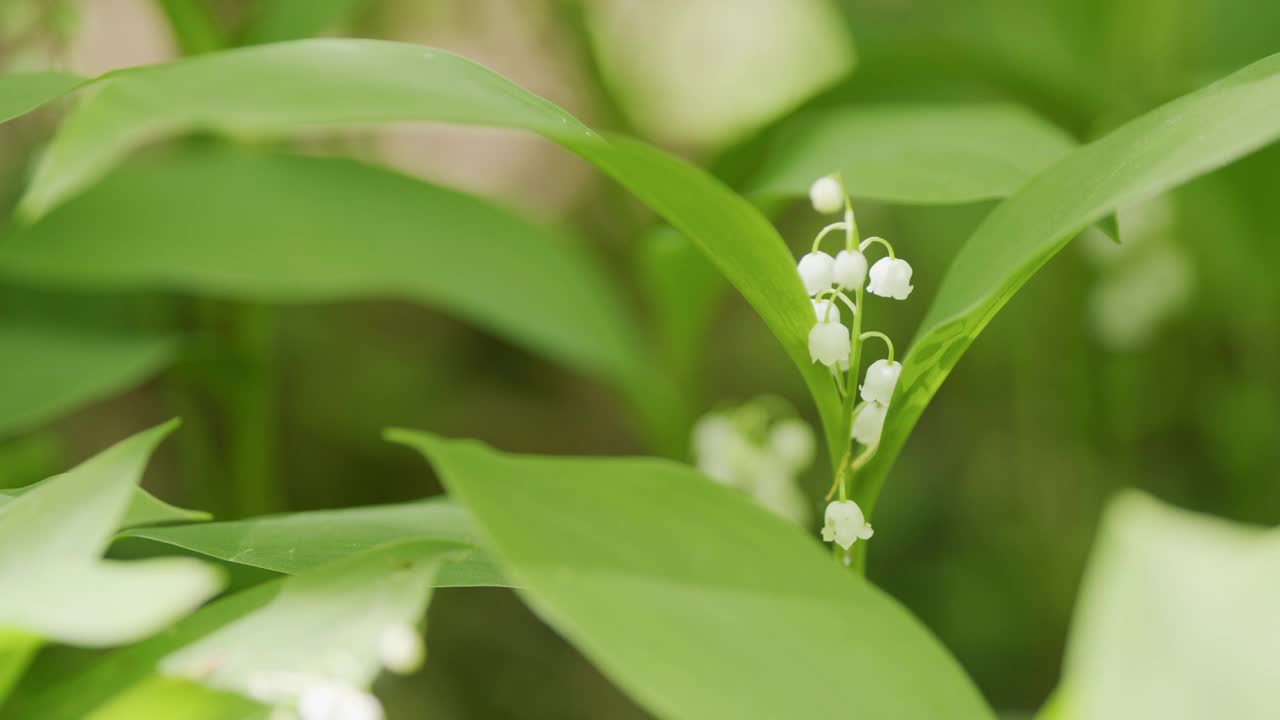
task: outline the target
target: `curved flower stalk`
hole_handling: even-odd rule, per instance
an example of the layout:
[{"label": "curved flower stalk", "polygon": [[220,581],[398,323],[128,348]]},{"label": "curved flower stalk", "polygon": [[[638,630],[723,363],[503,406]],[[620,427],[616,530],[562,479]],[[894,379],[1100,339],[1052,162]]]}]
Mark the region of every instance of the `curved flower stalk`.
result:
[{"label": "curved flower stalk", "polygon": [[[840,221],[823,226],[814,240],[810,252],[800,258],[796,268],[815,308],[815,323],[808,338],[811,361],[828,367],[851,420],[851,444],[837,468],[828,499],[822,536],[825,541],[835,543],[843,553],[845,564],[851,563],[850,547],[858,540],[868,540],[873,532],[860,507],[847,496],[851,476],[871,459],[878,447],[889,406],[903,366],[895,360],[892,339],[877,331],[863,331],[865,293],[893,300],[907,300],[913,289],[911,264],[896,255],[893,245],[877,235],[862,240],[848,194],[838,176],[826,176],[814,181],[809,193],[814,209],[823,214],[844,213]],[[879,339],[887,349],[886,357],[872,362],[859,386],[861,350],[866,339]],[[843,235],[844,246],[834,257],[820,249],[828,235]],[[876,244],[888,253],[870,265],[866,254]]]}]

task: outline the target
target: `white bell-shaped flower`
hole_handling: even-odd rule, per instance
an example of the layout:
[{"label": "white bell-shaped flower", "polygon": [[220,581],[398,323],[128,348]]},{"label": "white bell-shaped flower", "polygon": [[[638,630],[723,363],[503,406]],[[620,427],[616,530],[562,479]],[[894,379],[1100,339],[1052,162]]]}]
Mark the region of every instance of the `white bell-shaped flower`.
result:
[{"label": "white bell-shaped flower", "polygon": [[825,290],[830,289],[833,283],[834,258],[826,253],[819,251],[804,255],[798,263],[797,269],[807,293],[811,296],[815,296]]},{"label": "white bell-shaped flower", "polygon": [[829,322],[827,321],[839,322],[840,318],[839,309],[832,300],[823,299],[821,300],[810,300],[814,310],[816,319],[820,322]]},{"label": "white bell-shaped flower", "polygon": [[300,720],[383,720],[384,714],[382,706],[374,696],[359,689],[338,683],[327,682],[312,685],[303,690],[298,699],[297,708]]},{"label": "white bell-shaped flower", "polygon": [[812,361],[817,362],[832,368],[847,369],[850,360],[851,344],[850,333],[847,327],[838,322],[818,322],[811,331],[809,337],[809,349]]},{"label": "white bell-shaped flower", "polygon": [[860,507],[852,500],[831,502],[826,508],[822,533],[823,541],[834,542],[846,551],[858,540],[869,540],[875,532],[867,522]]},{"label": "white bell-shaped flower", "polygon": [[910,283],[913,270],[905,260],[885,257],[873,264],[869,271],[869,282],[866,290],[876,295],[901,300],[906,299],[914,288]]},{"label": "white bell-shaped flower", "polygon": [[805,469],[813,462],[816,452],[816,441],[813,433],[808,424],[797,418],[790,418],[777,422],[769,431],[768,446],[772,454],[779,459],[791,470],[798,471]]},{"label": "white bell-shaped flower", "polygon": [[881,359],[874,362],[867,369],[865,379],[861,389],[861,399],[871,402],[875,402],[887,406],[891,399],[902,369],[901,363]]},{"label": "white bell-shaped flower", "polygon": [[839,212],[844,208],[845,200],[845,194],[841,184],[834,176],[825,176],[816,180],[810,187],[809,194],[812,205],[817,212],[825,214],[833,214]]},{"label": "white bell-shaped flower", "polygon": [[856,250],[842,250],[835,256],[833,268],[833,281],[835,285],[845,290],[856,290],[862,288],[866,280],[868,271],[868,264],[864,254]]},{"label": "white bell-shaped flower", "polygon": [[877,402],[871,402],[864,406],[852,422],[851,437],[866,446],[876,445],[879,441],[881,436],[888,407]]},{"label": "white bell-shaped flower", "polygon": [[416,628],[405,623],[395,623],[386,626],[380,635],[378,647],[379,659],[383,667],[392,672],[404,675],[410,674],[421,668],[425,655],[423,640]]}]

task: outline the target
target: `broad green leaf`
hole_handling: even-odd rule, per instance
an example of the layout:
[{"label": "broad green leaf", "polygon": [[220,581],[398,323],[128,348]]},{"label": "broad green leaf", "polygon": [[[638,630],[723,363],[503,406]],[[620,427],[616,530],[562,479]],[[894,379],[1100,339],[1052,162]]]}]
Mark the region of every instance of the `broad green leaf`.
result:
[{"label": "broad green leaf", "polygon": [[368,5],[368,0],[261,0],[255,5],[254,14],[248,22],[241,38],[243,44],[260,44],[307,38],[331,29],[349,19]]},{"label": "broad green leaf", "polygon": [[392,431],[389,437],[419,449],[430,459],[453,497],[469,511],[529,605],[595,662],[611,679],[659,717],[703,720],[806,717],[927,718],[994,718],[955,660],[899,604],[863,579],[847,572],[803,532],[682,465],[651,459],[571,459],[500,454],[474,442],[449,441],[409,431]]},{"label": "broad green leaf", "polygon": [[62,415],[138,384],[171,362],[176,348],[176,341],[169,336],[116,333],[47,325],[0,323],[0,366],[6,370],[0,376],[0,436],[31,430]]},{"label": "broad green leaf", "polygon": [[901,106],[840,108],[803,117],[786,127],[750,192],[763,198],[804,196],[815,179],[837,172],[854,201],[867,200],[912,204],[952,204],[1007,197],[1036,175],[1066,155],[1076,144],[1066,133],[1021,107],[1009,105]]},{"label": "broad green leaf", "polygon": [[[695,166],[624,137],[604,140],[562,110],[493,73],[456,55],[415,45],[365,40],[308,40],[217,53],[168,64],[120,71],[99,79],[55,137],[23,202],[27,215],[39,215],[100,176],[127,153],[145,142],[200,128],[250,135],[276,135],[308,129],[387,122],[430,121],[524,129],[547,136],[597,165],[646,202],[703,249],[760,314],[799,367],[818,402],[835,459],[843,452],[848,424],[827,373],[809,361],[807,346],[811,309],[794,269],[794,261],[778,234],[751,205]],[[183,268],[194,266],[189,253],[211,253],[191,241],[170,246],[162,255],[183,254]],[[596,352],[604,353],[613,336],[593,334]],[[516,269],[521,263],[506,256],[496,265]],[[196,197],[195,188],[181,187],[171,192]],[[255,271],[240,265],[233,280]],[[189,221],[183,231],[200,232],[200,224]],[[204,213],[234,214],[213,205]],[[556,328],[568,328],[571,323],[557,317]],[[312,203],[307,210],[323,213],[326,208]],[[163,206],[151,198],[147,212]],[[101,251],[93,255],[94,264],[105,261]],[[288,277],[302,277],[294,264]],[[349,205],[345,195],[331,202]],[[656,382],[646,392],[663,390]]]},{"label": "broad green leaf", "polygon": [[0,706],[2,706],[11,689],[15,685],[33,656],[42,644],[42,639],[38,636],[25,631],[6,628],[0,628]]},{"label": "broad green leaf", "polygon": [[0,245],[0,275],[35,283],[98,290],[163,289],[273,302],[322,302],[353,298],[398,297],[443,307],[479,325],[589,373],[627,382],[644,373],[643,349],[631,318],[601,271],[565,237],[480,199],[347,159],[242,153],[216,147],[175,154],[125,169],[33,225],[16,228]]},{"label": "broad green leaf", "polygon": [[1280,637],[1280,530],[1262,530],[1171,508],[1133,491],[1117,498],[1107,512],[1083,586],[1071,634],[1064,675],[1065,702],[1059,712],[1063,720],[1129,720],[1136,718],[1195,720],[1215,717],[1260,720],[1273,717],[1280,706],[1276,653]]},{"label": "broad green leaf", "polygon": [[589,140],[594,134],[569,114],[484,68],[452,53],[416,45],[373,40],[313,39],[213,53],[168,64],[125,69],[106,74],[92,83],[76,110],[70,114],[51,143],[22,204],[27,215],[39,215],[105,173],[121,157],[145,143],[199,127],[239,135],[268,136],[308,129],[413,120],[486,125],[530,130],[560,140]]},{"label": "broad green leaf", "polygon": [[132,688],[86,716],[84,720],[137,720],[151,718],[180,718],[184,720],[266,720],[270,712],[267,708],[237,694],[214,690],[194,682],[177,678],[154,677]]},{"label": "broad green leaf", "polygon": [[435,574],[448,555],[460,547],[450,542],[419,541],[380,548],[364,554],[354,555],[285,580],[278,594],[264,607],[221,628],[164,658],[159,666],[162,674],[196,679],[213,688],[247,694],[267,676],[285,674],[330,678],[357,687],[368,687],[381,669],[379,645],[384,629],[392,625],[417,624],[425,614]]},{"label": "broad green leaf", "polygon": [[[939,288],[906,359],[876,457],[858,480],[855,497],[865,508],[874,505],[885,476],[923,410],[964,352],[995,314],[1031,276],[1083,229],[1123,206],[1135,205],[1272,142],[1280,135],[1280,54],[1256,63],[1201,90],[1167,104],[1082,147],[1036,177],[993,211],[959,252]],[[917,277],[917,293],[925,288]]]},{"label": "broad green leaf", "polygon": [[236,521],[137,529],[123,533],[124,537],[141,538],[168,544],[219,559],[288,574],[295,574],[385,545],[420,540],[448,541],[467,547],[440,570],[435,585],[445,587],[507,585],[501,573],[485,551],[475,547],[477,541],[471,521],[462,510],[443,498],[393,505],[295,513]]},{"label": "broad green leaf", "polygon": [[16,118],[68,93],[83,84],[87,79],[73,74],[54,72],[39,72],[22,74],[0,75],[0,123]]},{"label": "broad green leaf", "polygon": [[0,584],[6,589],[0,596],[0,627],[15,628],[74,645],[103,646],[124,643],[143,637],[189,612],[217,591],[222,581],[214,568],[193,561],[174,558],[125,563],[100,560],[101,555],[127,508],[130,497],[156,444],[177,425],[170,423],[139,434],[104,451],[69,472],[44,483],[0,507]]},{"label": "broad green leaf", "polygon": [[[135,488],[130,495],[128,505],[116,529],[121,530],[144,526],[197,522],[208,520],[212,517],[208,512],[190,510],[172,505],[139,488]],[[9,489],[0,489],[0,508],[13,501],[13,499],[46,483],[56,481],[56,477],[23,488]]]}]

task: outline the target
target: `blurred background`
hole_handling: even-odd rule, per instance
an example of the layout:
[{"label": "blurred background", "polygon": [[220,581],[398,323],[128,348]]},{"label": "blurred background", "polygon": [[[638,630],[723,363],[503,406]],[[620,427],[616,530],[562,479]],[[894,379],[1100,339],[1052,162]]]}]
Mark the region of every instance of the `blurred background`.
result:
[{"label": "blurred background", "polygon": [[[1074,597],[1102,504],[1119,487],[1138,487],[1179,505],[1253,523],[1280,524],[1280,203],[1280,148],[1270,148],[1119,216],[1124,245],[1082,236],[1016,296],[964,358],[925,415],[892,474],[877,514],[868,574],[921,617],[962,661],[994,706],[1012,718],[1028,717],[1055,686]],[[1280,48],[1280,4],[1243,0],[613,0],[4,0],[0,6],[0,71],[60,69],[93,74],[211,49],[171,31],[170,18],[193,10],[207,15],[227,43],[248,44],[315,35],[387,38],[450,49],[494,69],[597,127],[640,136],[706,166],[732,187],[744,187],[796,113],[890,103],[1009,101],[1026,106],[1082,142]],[[93,294],[0,282],[0,324],[172,330],[183,338],[172,361],[90,404],[0,432],[0,486],[21,486],[58,472],[106,445],[174,414],[187,423],[147,475],[146,487],[168,501],[214,511],[219,516],[393,502],[441,492],[419,459],[380,440],[381,428],[398,425],[481,439],[503,449],[544,453],[689,455],[684,444],[655,442],[610,389],[434,310],[392,300],[274,307],[161,293]],[[308,152],[346,154],[491,198],[558,229],[599,261],[650,328],[688,402],[673,434],[682,438],[697,415],[768,393],[782,396],[816,425],[801,379],[762,323],[738,296],[709,279],[674,300],[658,288],[673,268],[700,263],[645,210],[584,162],[539,137],[491,130],[407,126],[323,136],[299,145]],[[646,716],[505,590],[441,590],[430,611],[430,659],[422,673],[381,687],[393,718],[625,718]],[[878,305],[874,324],[905,344],[953,255],[993,204],[940,207],[878,206],[855,200],[863,228],[890,238],[917,268],[911,302]],[[0,205],[8,216],[66,105],[55,105],[0,127]],[[820,219],[801,205],[769,209],[793,249],[807,245]],[[816,467],[803,481],[813,509],[829,480]],[[258,490],[251,504],[230,489],[248,483]]]}]

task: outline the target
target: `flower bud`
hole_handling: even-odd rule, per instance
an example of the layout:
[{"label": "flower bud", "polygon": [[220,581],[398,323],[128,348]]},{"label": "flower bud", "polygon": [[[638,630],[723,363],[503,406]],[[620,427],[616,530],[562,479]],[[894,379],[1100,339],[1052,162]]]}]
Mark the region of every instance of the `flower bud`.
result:
[{"label": "flower bud", "polygon": [[380,635],[378,648],[380,661],[383,667],[392,672],[404,675],[411,674],[421,667],[425,654],[422,637],[414,627],[403,623],[387,625]]},{"label": "flower bud", "polygon": [[881,359],[874,362],[867,369],[865,379],[861,389],[861,399],[877,403],[887,406],[891,399],[902,369],[902,364]]},{"label": "flower bud", "polygon": [[370,694],[349,686],[331,682],[312,685],[303,690],[298,699],[297,709],[300,720],[383,720],[384,712],[378,700]]},{"label": "flower bud", "polygon": [[854,420],[851,430],[851,438],[867,446],[876,445],[880,440],[888,407],[876,402],[872,402],[863,407]]},{"label": "flower bud", "polygon": [[809,349],[812,361],[834,368],[842,366],[847,367],[850,359],[851,343],[849,330],[843,324],[836,322],[818,322],[809,334]]},{"label": "flower bud", "polygon": [[840,288],[846,290],[856,290],[862,288],[867,276],[868,266],[866,258],[862,253],[856,250],[845,250],[838,253],[835,257],[833,269],[833,281]]},{"label": "flower bud", "polygon": [[782,460],[788,468],[797,471],[805,469],[813,462],[816,451],[816,443],[813,432],[805,422],[797,418],[790,418],[776,423],[769,432],[768,444],[772,454]]},{"label": "flower bud", "polygon": [[834,176],[825,176],[816,180],[811,186],[809,194],[812,205],[817,212],[825,214],[833,214],[839,212],[844,208],[845,194],[841,184]]},{"label": "flower bud", "polygon": [[833,283],[834,258],[824,252],[819,251],[807,254],[800,259],[797,269],[808,296],[814,296],[825,290],[830,289]]},{"label": "flower bud", "polygon": [[871,526],[867,523],[860,507],[851,500],[830,502],[826,509],[822,534],[823,541],[834,542],[846,551],[859,539],[868,540],[873,536],[874,532]]},{"label": "flower bud", "polygon": [[901,300],[906,299],[914,288],[910,283],[912,275],[912,269],[906,261],[901,259],[892,259],[887,257],[879,260],[871,266],[869,273],[870,281],[867,286],[867,290],[876,295]]}]

